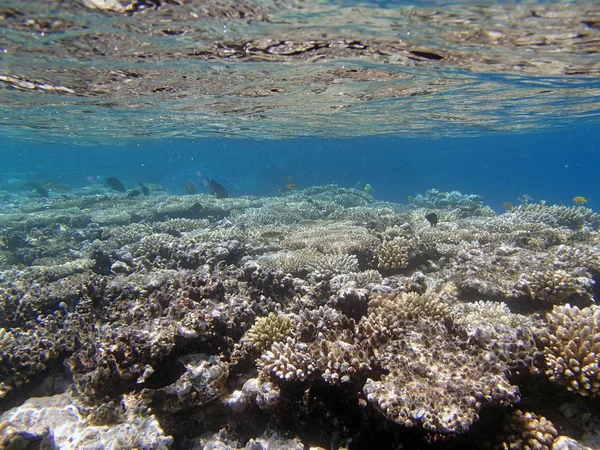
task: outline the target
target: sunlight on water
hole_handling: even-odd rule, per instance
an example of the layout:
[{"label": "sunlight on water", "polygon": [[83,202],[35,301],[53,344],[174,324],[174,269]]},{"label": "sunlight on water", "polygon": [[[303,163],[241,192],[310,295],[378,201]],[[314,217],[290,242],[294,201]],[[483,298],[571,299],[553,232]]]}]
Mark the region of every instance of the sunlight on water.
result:
[{"label": "sunlight on water", "polygon": [[599,32],[597,2],[509,2],[482,6],[427,2],[416,8],[408,2],[373,3],[327,2],[241,2],[234,7],[225,2],[210,2],[205,6],[191,2],[139,2],[88,0],[81,2],[5,2],[0,8],[3,29],[0,103],[5,108],[0,120],[4,136],[22,136],[35,129],[42,137],[58,141],[65,138],[94,143],[141,137],[192,137],[223,136],[270,139],[297,136],[341,137],[374,135],[437,136],[478,135],[493,132],[532,130],[598,120],[600,97],[598,46]]}]

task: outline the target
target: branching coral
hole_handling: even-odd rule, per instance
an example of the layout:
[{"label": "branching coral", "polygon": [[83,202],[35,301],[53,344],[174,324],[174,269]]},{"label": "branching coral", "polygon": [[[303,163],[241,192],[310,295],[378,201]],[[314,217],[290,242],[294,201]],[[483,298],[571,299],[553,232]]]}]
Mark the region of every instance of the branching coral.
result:
[{"label": "branching coral", "polygon": [[514,410],[508,422],[505,426],[505,430],[506,436],[502,445],[502,450],[551,450],[558,433],[553,423],[544,417],[530,412],[523,412],[519,410]]},{"label": "branching coral", "polygon": [[377,248],[375,252],[378,268],[387,271],[406,268],[409,263],[408,242],[406,238],[402,237],[396,237],[396,238],[382,242]]},{"label": "branching coral", "polygon": [[246,334],[246,339],[253,347],[262,352],[265,349],[270,347],[274,342],[283,341],[290,333],[293,327],[293,319],[284,314],[279,314],[271,313],[266,317],[261,317],[257,319],[255,323]]},{"label": "branching coral", "polygon": [[546,375],[553,381],[566,386],[568,390],[587,396],[596,397],[600,395],[600,307],[595,305],[581,309],[568,305],[562,306],[555,306],[552,312],[547,315],[548,327],[543,336],[545,361],[546,365]]}]

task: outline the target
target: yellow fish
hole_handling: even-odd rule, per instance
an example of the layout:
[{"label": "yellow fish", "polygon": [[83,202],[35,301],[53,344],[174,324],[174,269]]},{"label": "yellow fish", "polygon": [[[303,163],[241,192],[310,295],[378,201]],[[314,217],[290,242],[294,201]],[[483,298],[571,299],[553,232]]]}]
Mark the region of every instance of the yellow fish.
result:
[{"label": "yellow fish", "polygon": [[514,204],[510,202],[505,202],[504,201],[503,206],[506,210],[510,210],[510,209],[514,208]]},{"label": "yellow fish", "polygon": [[290,190],[294,190],[296,189],[296,185],[292,183],[285,185],[286,189]]},{"label": "yellow fish", "polygon": [[584,196],[577,196],[573,198],[573,202],[578,205],[583,205],[588,203],[588,198]]},{"label": "yellow fish", "polygon": [[286,192],[287,191],[283,188],[279,188],[278,191],[281,195],[282,194]]},{"label": "yellow fish", "polygon": [[285,176],[284,178],[284,182],[285,180],[286,182],[291,180],[292,178],[292,177],[288,175],[289,176]]},{"label": "yellow fish", "polygon": [[373,189],[371,185],[367,183],[363,187],[363,189],[366,193],[371,194]]}]

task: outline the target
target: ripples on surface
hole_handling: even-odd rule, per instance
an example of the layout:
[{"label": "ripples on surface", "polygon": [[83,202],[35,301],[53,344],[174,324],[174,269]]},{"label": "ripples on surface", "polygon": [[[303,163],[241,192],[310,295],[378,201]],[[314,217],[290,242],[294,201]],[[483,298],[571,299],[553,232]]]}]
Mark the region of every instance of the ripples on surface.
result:
[{"label": "ripples on surface", "polygon": [[318,1],[277,2],[173,0],[167,1],[86,0],[69,2],[57,1],[35,2],[7,1],[0,7],[1,39],[0,94],[2,135],[24,138],[69,139],[92,143],[142,137],[230,136],[244,138],[275,138],[295,136],[423,135],[440,136],[469,135],[570,125],[584,121],[597,122],[600,108],[600,6],[598,2],[525,2],[477,6],[428,2],[418,9],[403,2],[359,4]]}]

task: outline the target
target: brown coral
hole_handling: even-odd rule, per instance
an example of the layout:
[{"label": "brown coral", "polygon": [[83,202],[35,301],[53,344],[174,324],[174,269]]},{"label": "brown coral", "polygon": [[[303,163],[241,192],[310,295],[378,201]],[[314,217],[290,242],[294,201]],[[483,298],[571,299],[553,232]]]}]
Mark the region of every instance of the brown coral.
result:
[{"label": "brown coral", "polygon": [[406,238],[400,236],[393,239],[382,242],[377,248],[375,254],[377,259],[378,269],[387,270],[403,269],[407,267],[409,263],[408,242]]},{"label": "brown coral", "polygon": [[519,410],[515,410],[512,414],[510,420],[506,426],[506,437],[502,445],[503,450],[549,450],[553,448],[553,444],[558,433],[552,422],[542,416],[529,412],[523,412]]},{"label": "brown coral", "polygon": [[547,315],[548,327],[543,337],[545,346],[544,350],[546,366],[546,375],[553,381],[566,386],[568,390],[587,396],[596,397],[600,395],[600,307],[595,305],[581,309],[568,305],[562,306],[555,306],[552,312]]},{"label": "brown coral", "polygon": [[277,315],[272,312],[266,317],[259,317],[247,333],[246,338],[249,343],[255,348],[260,351],[269,348],[274,342],[283,341],[290,333],[293,327],[293,321],[289,316],[282,314]]}]

